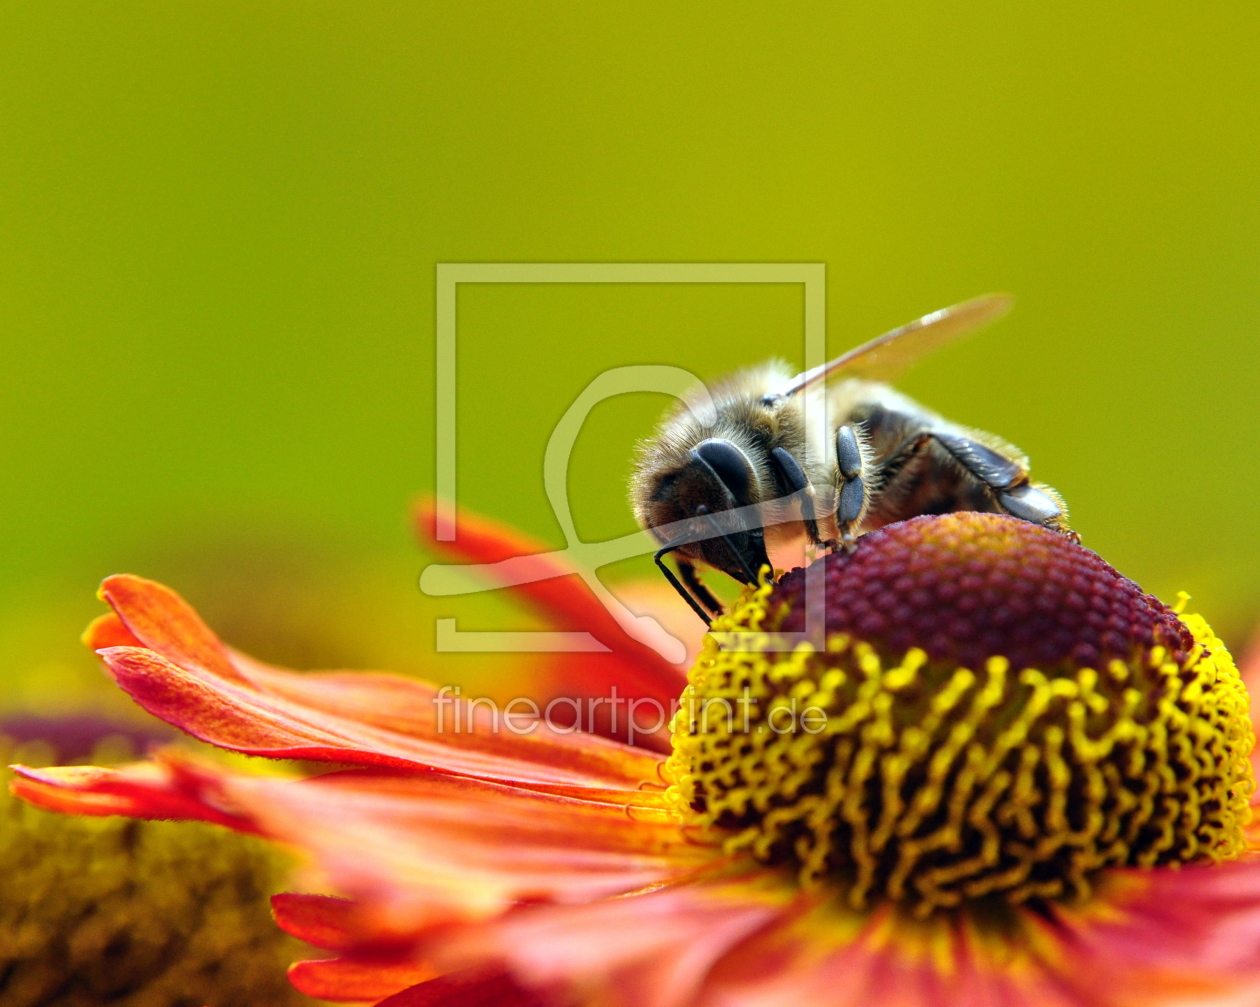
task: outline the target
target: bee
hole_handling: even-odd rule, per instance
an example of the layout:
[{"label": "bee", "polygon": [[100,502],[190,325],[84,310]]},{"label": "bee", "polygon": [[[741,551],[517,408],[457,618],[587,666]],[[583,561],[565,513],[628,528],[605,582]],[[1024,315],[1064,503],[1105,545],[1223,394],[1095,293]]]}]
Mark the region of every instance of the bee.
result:
[{"label": "bee", "polygon": [[[692,390],[664,418],[654,436],[640,445],[629,492],[636,519],[662,545],[653,558],[671,584],[706,624],[723,608],[696,572],[697,562],[721,571],[743,584],[755,584],[761,568],[770,564],[769,551],[805,539],[815,548],[852,550],[859,534],[918,515],[971,511],[1005,514],[1052,529],[1075,539],[1062,497],[1048,485],[1030,481],[1028,456],[996,435],[954,424],[886,384],[923,355],[998,318],[1009,310],[1011,297],[994,293],[939,310],[884,334],[816,368],[794,375],[784,364],[773,361]],[[677,577],[663,561],[672,552],[678,569]]]}]

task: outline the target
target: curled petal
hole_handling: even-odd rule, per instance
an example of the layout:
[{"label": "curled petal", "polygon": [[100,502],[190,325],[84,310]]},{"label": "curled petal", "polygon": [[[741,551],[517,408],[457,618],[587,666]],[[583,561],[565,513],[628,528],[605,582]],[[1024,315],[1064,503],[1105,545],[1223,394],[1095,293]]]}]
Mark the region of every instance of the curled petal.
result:
[{"label": "curled petal", "polygon": [[[147,649],[120,647],[100,651],[100,656],[117,682],[147,711],[203,741],[228,749],[252,755],[437,771],[535,784],[637,786],[642,779],[656,777],[659,757],[589,735],[551,735],[540,731],[519,746],[489,730],[467,734],[404,734],[310,706],[249,686],[238,686],[217,677],[193,674]],[[480,750],[460,743],[464,737],[486,746]],[[352,692],[354,682],[341,681],[330,684]]]},{"label": "curled petal", "polygon": [[300,962],[289,970],[290,979],[301,992],[331,1000],[355,999],[366,1000],[389,996],[386,1002],[396,1007],[501,1005],[542,1006],[533,993],[520,986],[506,971],[497,966],[465,970],[433,978],[432,969],[409,958],[408,945],[400,942],[391,961],[390,950],[374,943],[375,955],[365,955],[362,938],[364,932],[361,906],[350,900],[321,895],[283,893],[272,897],[273,914],[284,931],[316,947],[350,953],[346,958]]},{"label": "curled petal", "polygon": [[355,948],[360,942],[356,935],[360,930],[359,922],[360,908],[354,901],[326,895],[293,893],[280,893],[271,897],[272,914],[278,926],[287,933],[315,947],[336,951],[346,951]]},{"label": "curled petal", "polygon": [[[445,746],[550,766],[573,777],[575,784],[587,777],[597,785],[625,785],[637,788],[644,780],[658,781],[661,759],[654,752],[635,749],[583,732],[552,728],[544,721],[523,724],[484,706],[454,708],[449,697],[429,683],[383,673],[361,672],[295,673],[268,667],[234,652],[234,659],[259,689],[275,699],[300,705],[308,717],[316,714],[385,732],[386,738],[436,740]],[[344,762],[358,759],[338,758]]]},{"label": "curled petal", "polygon": [[379,673],[299,674],[269,667],[226,649],[175,592],[140,578],[121,576],[108,579],[105,596],[116,608],[116,619],[97,620],[85,635],[90,645],[131,638],[144,646],[109,646],[97,650],[110,673],[146,710],[202,740],[246,754],[423,769],[540,784],[637,787],[641,781],[658,779],[659,756],[592,735],[551,729],[545,722],[511,721],[481,706],[471,716],[431,684]]},{"label": "curled petal", "polygon": [[136,818],[198,820],[226,826],[242,832],[253,833],[258,831],[252,822],[223,808],[213,796],[202,788],[189,786],[172,764],[164,762],[147,762],[112,768],[86,766],[56,767],[35,769],[19,765],[12,767],[18,777],[10,783],[11,792],[36,806],[55,812],[96,816],[122,815]]},{"label": "curled petal", "polygon": [[613,684],[628,698],[653,698],[666,704],[675,699],[685,685],[685,668],[670,664],[655,651],[628,635],[583,582],[576,570],[550,555],[545,545],[484,517],[460,511],[456,542],[439,542],[433,537],[436,507],[432,499],[423,501],[416,511],[416,525],[424,541],[434,550],[480,564],[494,564],[514,559],[516,571],[530,574],[529,582],[511,587],[512,592],[538,609],[559,629],[585,630],[610,649],[610,654],[585,654],[558,662],[566,669],[575,661],[580,661],[584,672],[581,680],[593,689],[592,694],[606,694]]},{"label": "curled petal", "polygon": [[[132,575],[118,575],[105,578],[97,594],[112,607],[126,631],[145,646],[190,671],[241,683],[245,679],[234,666],[224,645],[180,596],[164,585]],[[87,631],[95,636],[116,631],[99,621]]]},{"label": "curled petal", "polygon": [[90,650],[95,651],[105,648],[119,646],[144,646],[143,642],[130,631],[115,612],[111,611],[94,619],[82,634],[81,640]]},{"label": "curled petal", "polygon": [[288,969],[288,977],[293,986],[306,995],[326,1000],[346,1002],[376,1001],[390,996],[433,977],[433,970],[425,965],[406,961],[396,962],[368,959],[338,958],[337,959],[298,961]]}]

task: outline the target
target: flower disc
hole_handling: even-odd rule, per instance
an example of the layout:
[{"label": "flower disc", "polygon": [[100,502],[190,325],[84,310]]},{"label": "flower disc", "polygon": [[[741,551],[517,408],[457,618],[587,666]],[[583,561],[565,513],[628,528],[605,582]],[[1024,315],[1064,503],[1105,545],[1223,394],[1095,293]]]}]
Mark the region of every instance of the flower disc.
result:
[{"label": "flower disc", "polygon": [[821,559],[825,634],[806,636],[806,570],[747,592],[731,614],[715,622],[674,723],[673,794],[684,816],[733,851],[746,851],[763,863],[792,865],[805,885],[835,884],[857,908],[879,897],[912,904],[920,914],[993,895],[1013,902],[1087,894],[1098,869],[1227,859],[1240,853],[1254,784],[1249,759],[1253,738],[1246,693],[1229,654],[1202,619],[1179,614],[1061,535],[1006,516],[961,513],[915,519],[863,536],[854,552]]}]

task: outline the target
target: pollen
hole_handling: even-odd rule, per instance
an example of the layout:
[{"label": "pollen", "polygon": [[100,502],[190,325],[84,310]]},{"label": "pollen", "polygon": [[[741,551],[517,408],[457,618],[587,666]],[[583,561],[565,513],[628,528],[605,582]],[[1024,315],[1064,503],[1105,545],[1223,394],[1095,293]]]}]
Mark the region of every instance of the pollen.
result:
[{"label": "pollen", "polygon": [[[715,621],[674,720],[669,795],[691,828],[728,851],[793,870],[804,887],[832,886],[856,909],[889,899],[923,916],[975,900],[1084,899],[1099,871],[1112,865],[1142,868],[1227,860],[1241,854],[1254,784],[1249,758],[1254,741],[1246,691],[1229,653],[1202,618],[1169,608],[1064,536],[1003,516],[961,513],[919,518],[865,535],[853,553],[830,555],[811,568],[747,590],[729,614]],[[820,626],[809,627],[807,579],[823,589]]]}]

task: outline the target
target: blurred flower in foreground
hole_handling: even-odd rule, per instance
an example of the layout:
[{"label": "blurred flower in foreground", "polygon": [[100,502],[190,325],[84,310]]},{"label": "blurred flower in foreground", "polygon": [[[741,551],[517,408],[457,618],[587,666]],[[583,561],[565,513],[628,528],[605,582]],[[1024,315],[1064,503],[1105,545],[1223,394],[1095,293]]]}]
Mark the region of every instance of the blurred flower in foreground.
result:
[{"label": "blurred flower in foreground", "polygon": [[[1005,517],[961,514],[916,519],[865,536],[854,554],[826,558],[826,641],[773,651],[773,637],[803,628],[803,573],[748,592],[714,630],[751,632],[752,648],[724,651],[711,637],[687,679],[624,634],[572,577],[522,588],[563,626],[576,621],[612,648],[608,655],[568,655],[568,674],[586,675],[587,693],[680,703],[670,738],[655,733],[640,747],[539,722],[529,733],[495,730],[497,713],[479,706],[456,733],[438,687],[381,674],[294,675],[228,650],[172,591],[135,577],[110,578],[101,593],[114,610],[87,633],[111,674],[144,708],[195,736],[236,752],[353,766],[301,781],[246,775],[171,754],[124,768],[19,769],[18,794],[46,808],[87,814],[199,819],[276,839],[306,851],[346,899],[294,893],[273,900],[280,926],[337,957],[293,966],[292,982],[312,995],[409,1007],[438,1004],[812,1005],[1098,1005],[1254,1003],[1260,995],[1260,866],[1248,839],[1254,741],[1244,687],[1226,650],[1199,616],[1180,616],[1062,537]],[[459,549],[483,563],[533,548],[483,522],[464,521]]]},{"label": "blurred flower in foreground", "polygon": [[[201,1007],[203,1003],[293,1005],[310,1002],[283,982],[282,965],[301,945],[275,930],[262,901],[282,884],[289,867],[287,859],[255,838],[236,835],[204,825],[72,818],[51,815],[20,804],[0,791],[0,986],[0,1002],[7,1007]],[[93,726],[80,716],[67,723],[18,724],[32,735],[38,726],[77,744]],[[12,750],[0,741],[0,753],[26,761],[55,746],[42,740]],[[95,752],[98,759],[121,749],[117,730]]]}]

